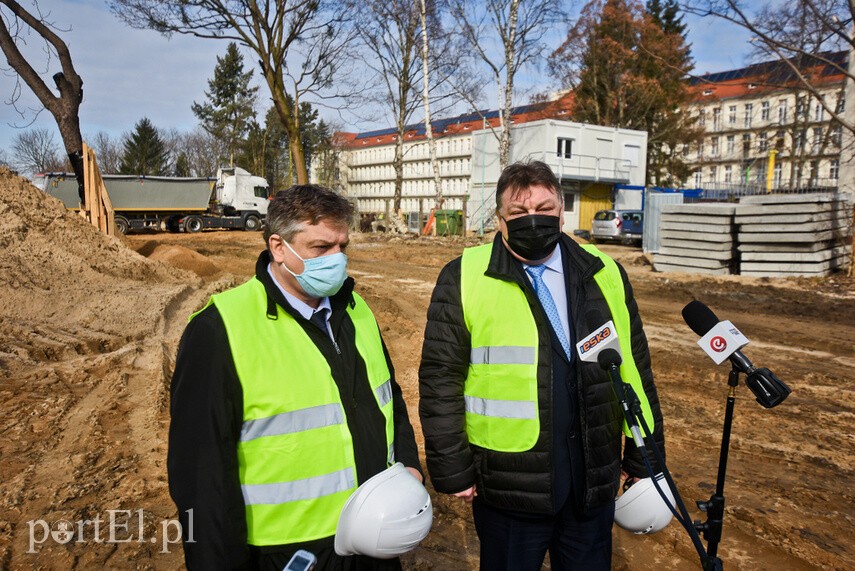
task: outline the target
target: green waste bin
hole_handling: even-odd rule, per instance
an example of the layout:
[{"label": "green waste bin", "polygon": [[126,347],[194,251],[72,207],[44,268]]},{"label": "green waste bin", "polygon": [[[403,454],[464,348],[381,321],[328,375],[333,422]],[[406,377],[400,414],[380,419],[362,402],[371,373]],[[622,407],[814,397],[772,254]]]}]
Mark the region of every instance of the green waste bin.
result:
[{"label": "green waste bin", "polygon": [[435,212],[436,224],[436,232],[437,236],[461,235],[463,226],[463,210],[438,210]]}]

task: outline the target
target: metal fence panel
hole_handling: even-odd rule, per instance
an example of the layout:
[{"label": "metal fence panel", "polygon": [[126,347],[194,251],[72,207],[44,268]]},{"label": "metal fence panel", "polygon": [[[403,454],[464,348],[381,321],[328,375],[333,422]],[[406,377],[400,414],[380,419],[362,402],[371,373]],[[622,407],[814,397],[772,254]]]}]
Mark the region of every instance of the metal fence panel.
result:
[{"label": "metal fence panel", "polygon": [[667,204],[684,204],[684,195],[679,192],[657,192],[652,190],[648,190],[645,200],[644,219],[644,225],[642,243],[643,252],[648,253],[658,253],[660,245],[660,224],[662,207]]}]

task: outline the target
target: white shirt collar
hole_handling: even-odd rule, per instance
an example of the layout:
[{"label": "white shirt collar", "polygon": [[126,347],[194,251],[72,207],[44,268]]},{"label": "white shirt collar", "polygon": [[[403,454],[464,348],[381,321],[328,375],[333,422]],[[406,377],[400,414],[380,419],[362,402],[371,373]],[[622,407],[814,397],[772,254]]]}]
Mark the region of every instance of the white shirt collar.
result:
[{"label": "white shirt collar", "polygon": [[268,264],[267,271],[273,281],[291,306],[305,319],[309,320],[316,311],[329,310],[324,317],[328,318],[331,313],[331,305],[328,297],[321,298],[317,310],[284,289],[274,276],[271,269],[270,264]]},{"label": "white shirt collar", "polygon": [[[540,265],[546,266],[547,269],[563,274],[562,254],[560,244],[556,244],[552,254]],[[524,263],[522,268],[527,269],[533,265],[527,264]]]}]

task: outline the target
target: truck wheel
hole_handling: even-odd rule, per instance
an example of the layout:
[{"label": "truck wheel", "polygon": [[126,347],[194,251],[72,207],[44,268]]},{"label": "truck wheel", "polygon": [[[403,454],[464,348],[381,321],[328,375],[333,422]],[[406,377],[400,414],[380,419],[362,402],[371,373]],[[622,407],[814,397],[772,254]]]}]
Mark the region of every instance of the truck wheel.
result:
[{"label": "truck wheel", "polygon": [[245,220],[244,225],[244,230],[249,231],[257,231],[261,229],[261,221],[259,217],[255,215],[248,215]]},{"label": "truck wheel", "polygon": [[115,216],[114,219],[116,227],[117,232],[123,235],[127,234],[129,227],[129,221],[125,217],[121,216]]},{"label": "truck wheel", "polygon": [[196,233],[201,231],[204,227],[203,221],[200,217],[196,216],[190,216],[185,218],[184,227],[186,232],[192,233]]}]

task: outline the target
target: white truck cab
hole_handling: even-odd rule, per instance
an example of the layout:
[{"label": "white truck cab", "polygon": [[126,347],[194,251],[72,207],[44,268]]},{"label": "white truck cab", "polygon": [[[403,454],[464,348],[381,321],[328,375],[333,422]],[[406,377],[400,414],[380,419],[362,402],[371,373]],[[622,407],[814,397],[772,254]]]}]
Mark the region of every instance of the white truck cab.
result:
[{"label": "white truck cab", "polygon": [[266,179],[252,175],[247,171],[239,167],[231,167],[229,168],[220,168],[217,173],[217,179],[215,193],[217,202],[224,207],[229,207],[238,213],[249,212],[256,212],[262,216],[266,216],[269,200],[269,188]]}]

